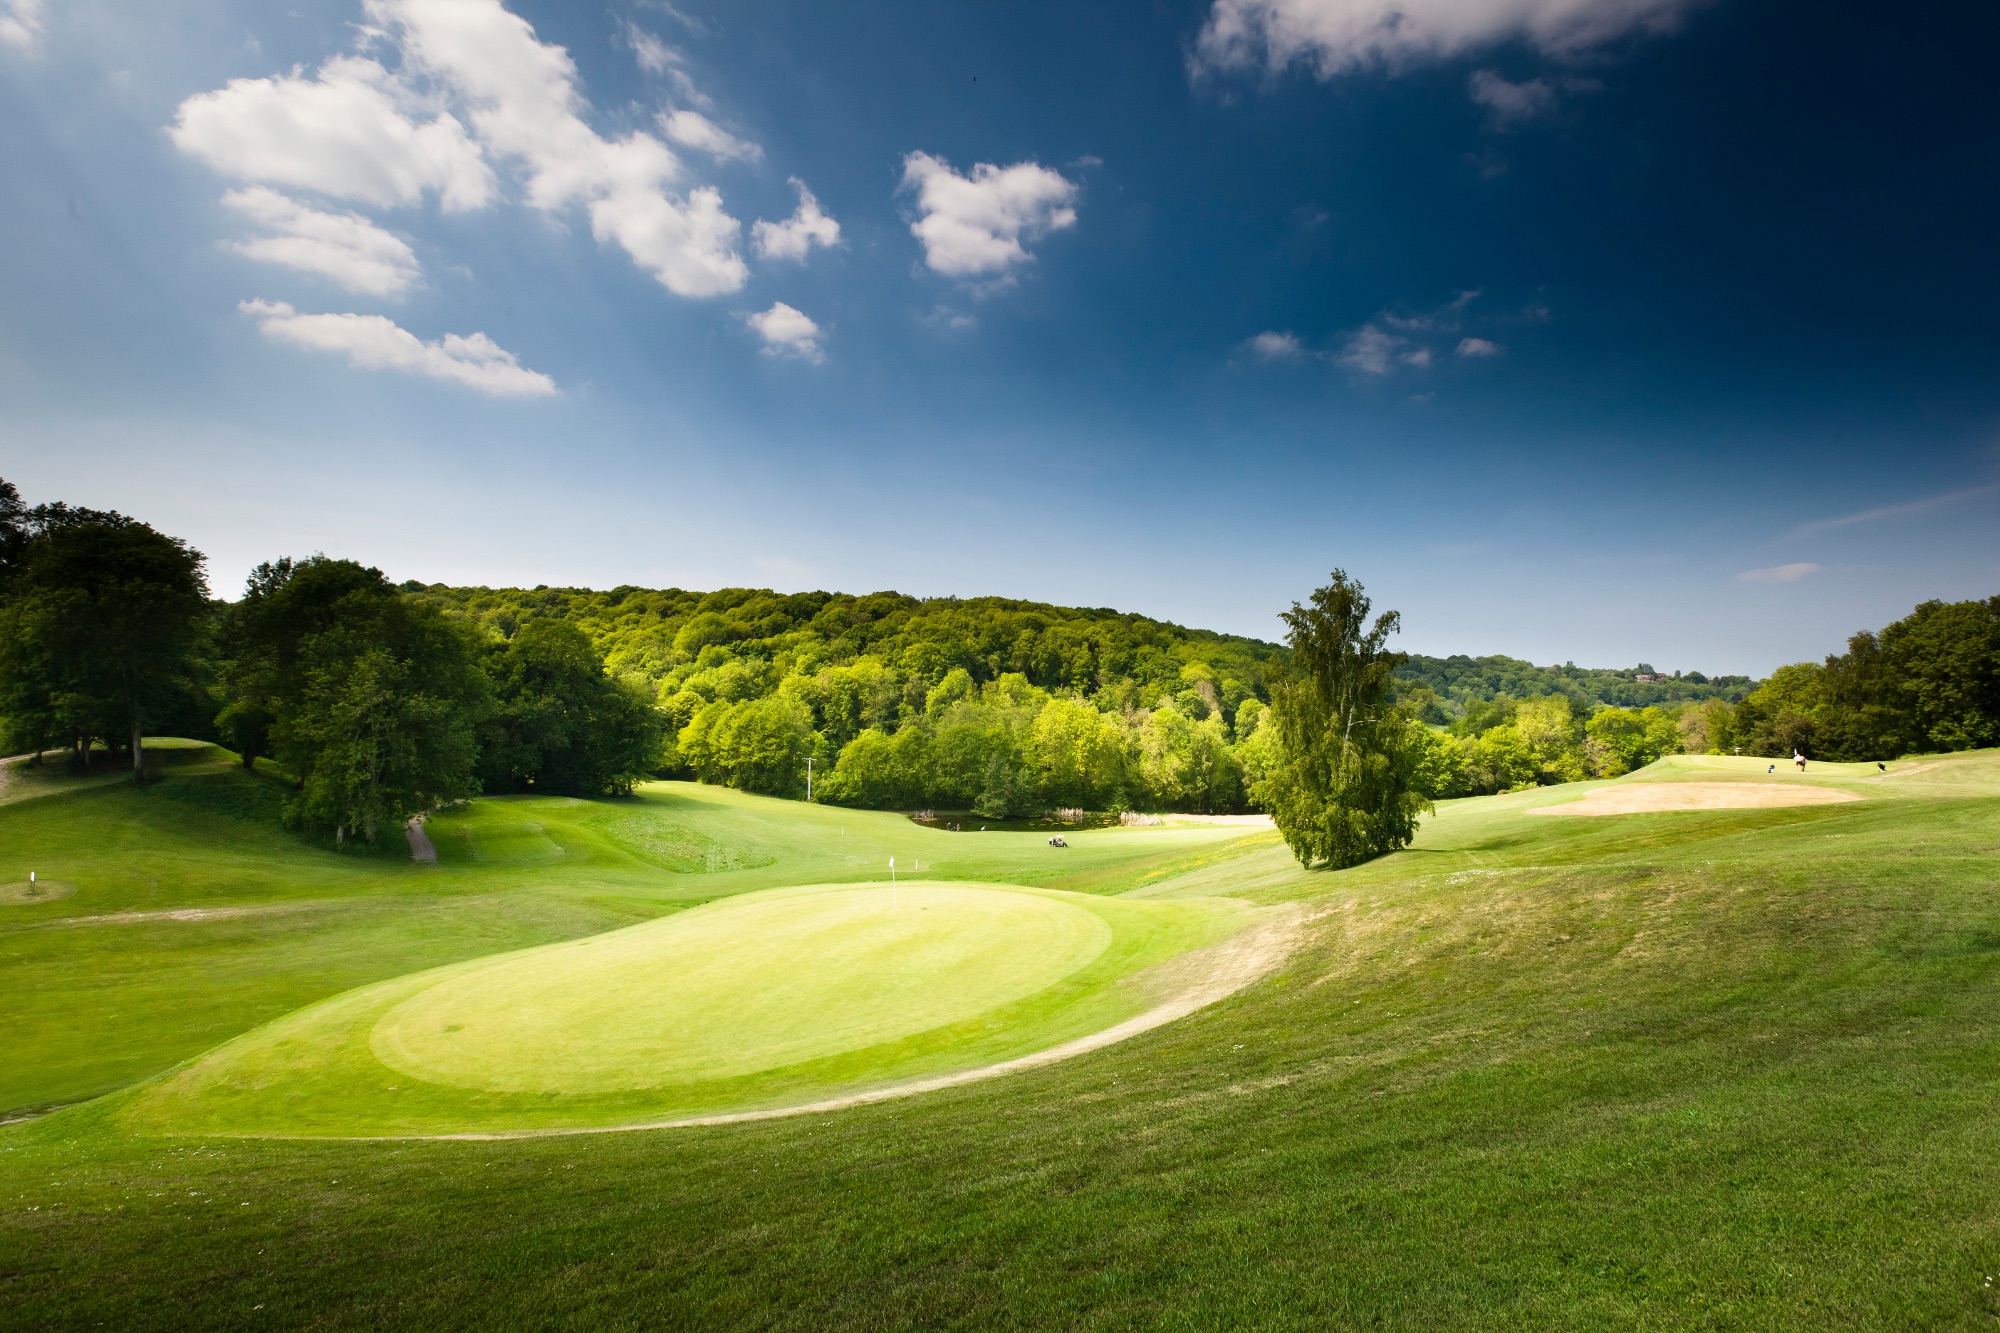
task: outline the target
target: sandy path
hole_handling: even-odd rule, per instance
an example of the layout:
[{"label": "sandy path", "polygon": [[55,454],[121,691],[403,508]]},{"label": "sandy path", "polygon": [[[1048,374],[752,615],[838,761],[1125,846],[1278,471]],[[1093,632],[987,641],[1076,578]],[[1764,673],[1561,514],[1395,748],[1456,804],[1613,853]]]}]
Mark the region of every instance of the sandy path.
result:
[{"label": "sandy path", "polygon": [[437,850],[424,828],[425,815],[419,814],[411,817],[406,826],[406,838],[411,851],[412,862],[432,864],[437,863]]},{"label": "sandy path", "polygon": [[235,907],[173,909],[94,914],[52,919],[39,924],[50,927],[65,927],[169,921],[192,922],[309,910],[325,905],[321,903],[305,902]]},{"label": "sandy path", "polygon": [[1289,908],[1217,945],[1176,958],[1162,965],[1162,975],[1180,981],[1181,989],[1154,1008],[1121,1023],[1049,1049],[983,1067],[896,1084],[846,1096],[790,1107],[612,1126],[420,1135],[355,1136],[375,1140],[463,1140],[480,1141],[726,1125],[837,1111],[978,1082],[1052,1064],[1111,1045],[1183,1018],[1240,990],[1282,965],[1298,942],[1305,919],[1304,909]]},{"label": "sandy path", "polygon": [[1683,783],[1635,783],[1594,789],[1576,801],[1539,807],[1527,813],[1538,816],[1604,816],[1635,813],[1749,809],[1841,803],[1863,799],[1854,793],[1835,789],[1774,782],[1687,782]]}]

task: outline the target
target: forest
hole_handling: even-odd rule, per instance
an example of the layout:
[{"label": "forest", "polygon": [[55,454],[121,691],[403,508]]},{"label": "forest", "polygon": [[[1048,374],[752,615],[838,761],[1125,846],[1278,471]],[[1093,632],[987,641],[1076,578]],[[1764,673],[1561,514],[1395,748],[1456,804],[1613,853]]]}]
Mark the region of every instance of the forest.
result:
[{"label": "forest", "polygon": [[[142,735],[179,734],[218,740],[288,783],[287,820],[313,837],[372,842],[410,816],[488,791],[615,795],[650,777],[678,777],[867,808],[961,812],[994,821],[1057,810],[1231,812],[1269,807],[1286,755],[1270,704],[1294,671],[1290,647],[1114,612],[998,598],[916,598],[897,593],[462,588],[401,582],[350,560],[280,557],[258,567],[235,600],[211,598],[201,553],[133,517],[52,503],[31,507],[0,481],[0,713],[14,751],[64,751],[85,767],[98,749],[114,752],[144,781]],[[1402,737],[1422,797],[1442,799],[1623,774],[1673,752],[1863,759],[2000,744],[2000,599],[1926,604],[1884,630],[1855,634],[1844,654],[1779,668],[1769,680],[1535,665],[1506,657],[1416,657],[1381,649],[1380,724]]]}]

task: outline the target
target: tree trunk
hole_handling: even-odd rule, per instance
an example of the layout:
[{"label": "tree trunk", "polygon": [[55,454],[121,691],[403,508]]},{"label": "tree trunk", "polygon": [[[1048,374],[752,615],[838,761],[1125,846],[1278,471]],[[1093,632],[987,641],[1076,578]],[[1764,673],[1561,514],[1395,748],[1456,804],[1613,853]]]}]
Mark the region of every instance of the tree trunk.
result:
[{"label": "tree trunk", "polygon": [[142,785],[144,780],[142,730],[139,720],[135,715],[131,725],[131,740],[133,771],[135,785]]}]

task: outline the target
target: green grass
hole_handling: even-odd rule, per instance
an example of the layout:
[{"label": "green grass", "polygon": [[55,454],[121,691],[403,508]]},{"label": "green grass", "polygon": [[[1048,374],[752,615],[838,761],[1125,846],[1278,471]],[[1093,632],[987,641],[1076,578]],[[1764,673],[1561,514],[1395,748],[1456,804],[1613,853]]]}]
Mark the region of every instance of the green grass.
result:
[{"label": "green grass", "polygon": [[[245,814],[257,791],[226,772],[0,806],[0,881],[35,866],[78,887],[70,899],[0,908],[0,962],[11,1012],[0,1069],[18,1106],[122,1087],[106,1098],[0,1130],[0,1322],[12,1327],[1367,1328],[1972,1328],[2000,1315],[2000,755],[1988,752],[1850,773],[1815,764],[1806,777],[1868,798],[1830,806],[1549,820],[1524,813],[1573,789],[1446,803],[1410,851],[1341,874],[1302,874],[1273,836],[1168,829],[1077,834],[1066,860],[1034,834],[934,835],[900,821],[676,786],[647,794],[679,833],[647,846],[614,816],[646,804],[479,802],[436,868],[308,849]],[[934,878],[1087,891],[1130,907],[1215,897],[1301,904],[1314,919],[1283,972],[1190,1018],[1057,1066],[838,1113],[712,1128],[489,1142],[288,1141],[140,1133],[149,1076],[349,987],[646,920],[733,892],[865,879],[862,868],[920,853]],[[82,915],[226,905],[275,909],[228,918],[72,925]],[[1763,777],[1761,764],[1674,760],[1623,781]]]},{"label": "green grass", "polygon": [[1249,918],[1228,900],[1141,904],[1051,891],[923,882],[906,885],[831,886],[747,894],[625,930],[416,974],[348,993],[256,1030],[142,1092],[122,1118],[129,1130],[175,1134],[410,1135],[612,1126],[798,1105],[1022,1056],[1108,1027],[1147,1009],[1159,996],[1146,970],[1229,935]]},{"label": "green grass", "polygon": [[[75,887],[69,897],[45,902],[0,902],[0,961],[12,1020],[0,1069],[0,1114],[86,1100],[157,1073],[266,1022],[355,987],[462,960],[594,934],[733,894],[788,885],[888,878],[888,857],[927,876],[1108,892],[1191,849],[1230,842],[1232,830],[1109,831],[1078,837],[1066,852],[1034,834],[955,835],[920,828],[899,815],[809,807],[688,784],[654,784],[632,800],[591,802],[557,798],[501,798],[430,821],[441,863],[415,866],[399,843],[371,853],[308,846],[278,826],[282,787],[272,778],[247,776],[218,750],[183,748],[162,782],[137,790],[119,778],[69,779],[50,768],[23,781],[56,785],[45,797],[0,805],[0,884],[37,874]],[[654,850],[690,828],[749,868],[679,872]]]}]

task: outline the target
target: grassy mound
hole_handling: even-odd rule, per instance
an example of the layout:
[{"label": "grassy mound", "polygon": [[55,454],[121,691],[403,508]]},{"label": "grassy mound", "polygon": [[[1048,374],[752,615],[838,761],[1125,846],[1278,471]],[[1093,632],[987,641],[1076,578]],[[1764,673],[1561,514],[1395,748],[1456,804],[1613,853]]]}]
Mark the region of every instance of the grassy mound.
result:
[{"label": "grassy mound", "polygon": [[125,1114],[125,1125],[144,1132],[282,1135],[414,1135],[604,1127],[810,1103],[1024,1055],[1118,1023],[1157,1001],[1169,979],[1148,985],[1146,970],[1226,937],[1251,915],[1226,900],[1136,903],[1043,891],[926,882],[901,886],[834,886],[750,894],[621,931],[394,979],[317,1005],[249,1034],[145,1091]]}]

